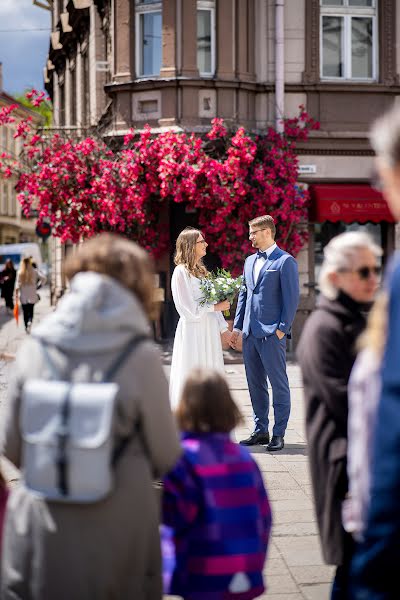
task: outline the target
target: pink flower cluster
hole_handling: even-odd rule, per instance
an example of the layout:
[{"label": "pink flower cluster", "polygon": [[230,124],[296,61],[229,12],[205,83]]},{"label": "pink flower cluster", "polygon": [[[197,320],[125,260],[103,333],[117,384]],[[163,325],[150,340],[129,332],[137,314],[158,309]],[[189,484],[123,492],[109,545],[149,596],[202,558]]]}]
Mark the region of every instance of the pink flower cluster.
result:
[{"label": "pink flower cluster", "polygon": [[[251,249],[248,239],[248,220],[262,214],[270,214],[277,220],[279,245],[296,255],[305,241],[306,232],[296,226],[306,220],[308,195],[297,188],[297,172],[296,141],[306,139],[310,130],[318,127],[301,106],[299,118],[285,120],[282,135],[271,128],[265,136],[252,136],[242,128],[230,134],[221,119],[214,119],[209,133],[203,138],[193,134],[169,132],[153,135],[148,125],[137,135],[133,130],[125,137],[122,149],[113,153],[102,141],[89,137],[81,141],[65,140],[58,135],[47,137],[30,131],[27,122],[19,123],[16,136],[24,138],[24,152],[20,164],[12,163],[1,156],[0,173],[7,176],[11,173],[18,177],[18,197],[27,216],[34,209],[38,211],[39,222],[45,219],[51,223],[54,235],[64,241],[77,242],[103,231],[114,231],[137,241],[157,258],[169,250],[168,221],[168,202],[185,202],[198,210],[200,225],[214,252],[221,256],[223,267],[238,275],[245,256]],[[12,119],[12,110],[5,115],[0,110],[0,123]],[[33,90],[32,98],[38,99],[42,96]]]}]

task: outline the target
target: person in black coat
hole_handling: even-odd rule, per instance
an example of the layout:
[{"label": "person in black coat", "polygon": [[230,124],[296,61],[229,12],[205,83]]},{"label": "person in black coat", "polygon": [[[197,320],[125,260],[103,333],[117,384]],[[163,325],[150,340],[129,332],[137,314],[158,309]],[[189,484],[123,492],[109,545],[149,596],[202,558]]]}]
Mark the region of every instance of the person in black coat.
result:
[{"label": "person in black coat", "polygon": [[341,506],[348,490],[347,469],[347,428],[348,408],[347,385],[356,355],[356,340],[365,327],[366,311],[374,297],[378,286],[378,259],[382,251],[367,234],[360,232],[349,232],[337,236],[326,246],[319,281],[321,293],[317,307],[306,323],[297,348],[297,356],[303,376],[306,414],[306,429],[310,467],[316,513],[324,560],[338,567],[332,587],[332,600],[348,599],[348,577],[353,545],[351,537],[342,527]]},{"label": "person in black coat", "polygon": [[0,274],[1,295],[3,299],[4,297],[6,307],[11,313],[14,308],[13,296],[16,278],[16,271],[14,267],[13,263],[11,259],[7,259],[4,270]]}]

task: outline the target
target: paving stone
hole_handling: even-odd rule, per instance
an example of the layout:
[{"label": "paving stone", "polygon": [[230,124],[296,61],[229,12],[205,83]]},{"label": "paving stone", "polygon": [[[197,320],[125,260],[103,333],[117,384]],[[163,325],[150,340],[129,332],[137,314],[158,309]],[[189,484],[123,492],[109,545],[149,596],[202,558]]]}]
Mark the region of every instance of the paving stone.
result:
[{"label": "paving stone", "polygon": [[305,536],[314,536],[318,534],[317,526],[315,522],[292,522],[294,523],[275,524],[273,528],[273,536],[294,536],[298,537]]},{"label": "paving stone", "polygon": [[318,536],[303,536],[299,537],[293,536],[279,537],[275,537],[274,541],[283,559],[289,567],[298,566],[311,566],[324,565],[324,563],[319,545]]},{"label": "paving stone", "polygon": [[291,578],[289,571],[288,574],[282,575],[269,575],[266,581],[268,593],[268,595],[277,593],[282,594],[297,593],[298,589],[296,582]]},{"label": "paving stone", "polygon": [[315,521],[315,515],[313,509],[296,510],[282,510],[280,505],[278,502],[274,512],[274,520],[275,524],[309,523]]},{"label": "paving stone", "polygon": [[312,566],[290,567],[290,571],[293,577],[298,583],[302,585],[307,584],[313,584],[326,583],[331,584],[334,576],[335,568],[331,566],[325,565],[319,565],[317,566]]},{"label": "paving stone", "polygon": [[303,596],[306,600],[329,600],[331,595],[331,584],[325,583],[311,586],[302,586],[301,589]]},{"label": "paving stone", "polygon": [[273,575],[285,575],[290,576],[289,568],[288,567],[282,558],[271,558],[268,554],[268,556],[264,570],[264,573],[268,578],[270,573]]}]

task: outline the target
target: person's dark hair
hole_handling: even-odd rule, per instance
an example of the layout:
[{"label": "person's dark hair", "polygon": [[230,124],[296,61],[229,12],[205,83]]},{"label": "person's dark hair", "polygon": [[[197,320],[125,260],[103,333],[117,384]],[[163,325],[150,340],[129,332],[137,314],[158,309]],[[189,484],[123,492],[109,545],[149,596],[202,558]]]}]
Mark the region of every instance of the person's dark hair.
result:
[{"label": "person's dark hair", "polygon": [[7,259],[5,263],[5,269],[13,271],[15,271],[14,265],[12,260],[11,259]]},{"label": "person's dark hair", "polygon": [[181,431],[198,432],[231,432],[242,420],[242,416],[232,397],[225,379],[216,371],[204,369],[193,369],[189,375],[184,386],[181,398],[176,411],[178,425]]},{"label": "person's dark hair", "polygon": [[83,243],[74,254],[69,255],[65,263],[65,275],[69,280],[80,272],[95,272],[111,276],[136,296],[142,305],[149,318],[155,318],[157,314],[157,306],[154,300],[154,291],[155,287],[153,261],[147,253],[136,243],[114,234],[104,233]]}]

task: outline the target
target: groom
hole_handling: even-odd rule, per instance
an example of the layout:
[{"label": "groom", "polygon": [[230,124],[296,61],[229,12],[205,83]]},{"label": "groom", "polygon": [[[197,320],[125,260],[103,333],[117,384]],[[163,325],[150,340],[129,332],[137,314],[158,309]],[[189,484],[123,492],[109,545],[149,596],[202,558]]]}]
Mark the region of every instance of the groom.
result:
[{"label": "groom", "polygon": [[[275,242],[275,226],[273,218],[267,214],[256,218],[249,222],[249,238],[257,252],[246,259],[244,267],[244,285],[239,295],[231,343],[231,347],[235,348],[241,330],[243,334],[243,356],[250,395],[254,413],[255,428],[250,437],[239,442],[244,445],[268,444],[267,450],[276,451],[283,449],[285,432],[290,412],[290,392],[286,369],[286,339],[289,334],[299,301],[299,283],[297,262],[292,256],[278,247]],[[274,420],[273,435],[270,442],[268,427],[269,398],[267,382],[267,376],[271,384],[273,395]]]}]

